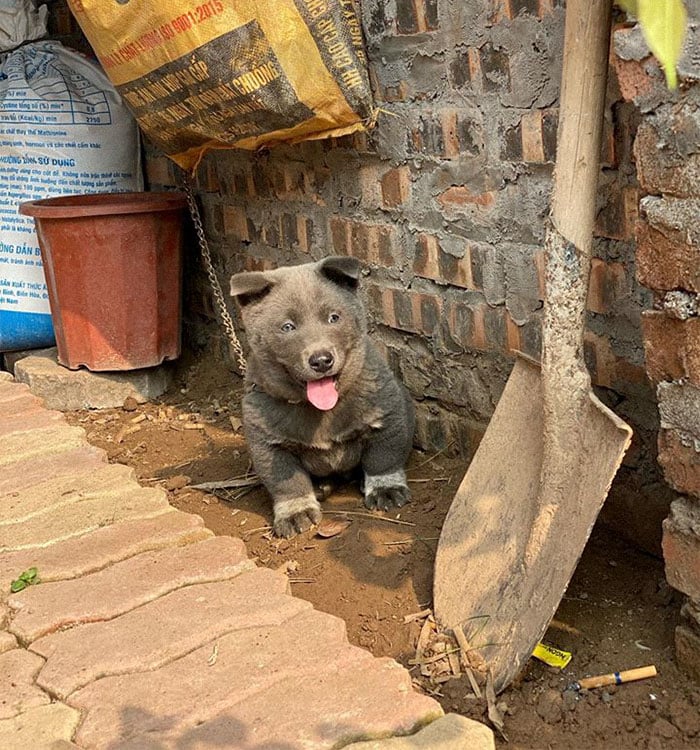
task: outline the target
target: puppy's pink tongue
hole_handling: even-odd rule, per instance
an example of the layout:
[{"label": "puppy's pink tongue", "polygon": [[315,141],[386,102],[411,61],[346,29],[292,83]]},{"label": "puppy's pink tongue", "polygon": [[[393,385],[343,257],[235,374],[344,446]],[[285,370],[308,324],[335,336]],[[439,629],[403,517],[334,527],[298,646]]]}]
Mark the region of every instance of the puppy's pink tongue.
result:
[{"label": "puppy's pink tongue", "polygon": [[335,379],[331,377],[327,377],[319,380],[307,382],[306,391],[307,389],[307,397],[310,403],[320,410],[331,410],[336,404],[338,400],[338,393],[335,383]]}]

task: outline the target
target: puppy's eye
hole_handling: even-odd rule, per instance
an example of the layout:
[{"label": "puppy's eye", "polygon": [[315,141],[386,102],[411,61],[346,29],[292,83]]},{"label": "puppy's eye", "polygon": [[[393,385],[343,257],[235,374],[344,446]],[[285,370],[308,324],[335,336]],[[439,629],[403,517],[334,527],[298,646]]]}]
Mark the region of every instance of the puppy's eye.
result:
[{"label": "puppy's eye", "polygon": [[293,331],[297,329],[294,323],[290,321],[286,321],[281,327],[281,331],[285,333],[288,333]]},{"label": "puppy's eye", "polygon": [[331,313],[328,318],[328,323],[332,324],[336,323],[340,321],[340,314],[336,313]]}]

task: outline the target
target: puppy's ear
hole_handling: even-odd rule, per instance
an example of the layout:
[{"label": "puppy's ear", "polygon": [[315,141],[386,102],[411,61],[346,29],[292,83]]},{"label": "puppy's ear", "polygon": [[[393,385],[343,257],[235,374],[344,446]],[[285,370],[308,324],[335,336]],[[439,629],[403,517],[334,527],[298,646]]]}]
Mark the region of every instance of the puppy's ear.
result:
[{"label": "puppy's ear", "polygon": [[331,256],[319,262],[319,270],[322,275],[342,287],[354,291],[358,288],[359,283],[361,266],[359,261],[355,258],[347,256]]},{"label": "puppy's ear", "polygon": [[239,303],[242,307],[259,300],[266,296],[274,283],[262,272],[242,272],[232,276],[230,280],[230,294],[237,299]]}]

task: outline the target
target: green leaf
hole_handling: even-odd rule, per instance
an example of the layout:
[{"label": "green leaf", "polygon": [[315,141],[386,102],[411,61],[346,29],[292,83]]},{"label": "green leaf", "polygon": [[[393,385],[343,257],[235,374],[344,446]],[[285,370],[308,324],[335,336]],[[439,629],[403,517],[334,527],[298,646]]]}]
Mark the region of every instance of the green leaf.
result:
[{"label": "green leaf", "polygon": [[38,584],[40,581],[38,577],[38,569],[35,567],[31,567],[20,574],[17,579],[13,580],[10,587],[12,594],[21,591],[29,585]]},{"label": "green leaf", "polygon": [[676,67],[681,54],[687,26],[687,16],[683,0],[616,0],[617,4],[630,14],[638,19],[646,41],[650,49],[662,66],[664,70],[668,87],[674,89],[677,85],[677,78]]}]

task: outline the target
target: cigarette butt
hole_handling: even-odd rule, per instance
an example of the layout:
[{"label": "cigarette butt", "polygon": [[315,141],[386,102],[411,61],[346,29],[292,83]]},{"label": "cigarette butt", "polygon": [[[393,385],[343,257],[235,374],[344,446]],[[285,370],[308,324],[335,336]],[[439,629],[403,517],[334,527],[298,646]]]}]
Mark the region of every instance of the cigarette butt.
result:
[{"label": "cigarette butt", "polygon": [[579,689],[589,689],[612,685],[618,685],[624,683],[643,679],[655,676],[657,673],[656,667],[652,664],[651,666],[643,667],[609,674],[586,678],[579,680],[577,684]]}]

